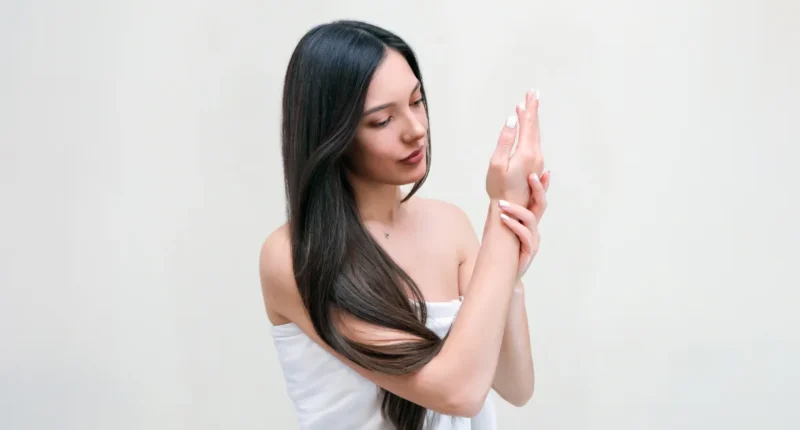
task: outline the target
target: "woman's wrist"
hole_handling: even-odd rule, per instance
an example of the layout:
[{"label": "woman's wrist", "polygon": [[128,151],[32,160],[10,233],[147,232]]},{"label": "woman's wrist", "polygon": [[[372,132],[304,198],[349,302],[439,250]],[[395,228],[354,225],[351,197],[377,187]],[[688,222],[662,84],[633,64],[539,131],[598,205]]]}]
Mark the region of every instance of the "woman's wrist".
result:
[{"label": "woman's wrist", "polygon": [[500,216],[503,212],[498,203],[500,201],[497,199],[490,199],[489,205],[485,222],[485,231],[493,230],[496,229],[505,230],[509,232],[511,236],[514,236],[513,232],[511,232],[508,228],[504,226]]}]

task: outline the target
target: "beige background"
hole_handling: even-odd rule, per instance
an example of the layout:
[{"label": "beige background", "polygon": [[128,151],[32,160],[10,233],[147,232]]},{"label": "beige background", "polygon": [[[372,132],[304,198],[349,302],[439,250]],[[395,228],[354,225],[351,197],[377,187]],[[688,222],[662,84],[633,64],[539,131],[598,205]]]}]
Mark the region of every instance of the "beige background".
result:
[{"label": "beige background", "polygon": [[485,211],[484,174],[498,131],[528,86],[541,89],[544,147],[553,176],[541,252],[526,278],[537,379],[535,399],[523,409],[500,405],[501,429],[790,429],[800,420],[798,229],[797,184],[800,5],[789,1],[514,1],[488,2],[438,1],[85,1],[5,0],[0,7],[0,193],[0,427],[7,429],[295,429],[296,425],[268,329],[256,274],[260,242],[284,219],[278,124],[283,73],[294,43],[313,25],[339,18],[365,19],[399,33],[419,54],[430,97],[433,150],[432,174],[421,194],[458,203],[480,230]]}]

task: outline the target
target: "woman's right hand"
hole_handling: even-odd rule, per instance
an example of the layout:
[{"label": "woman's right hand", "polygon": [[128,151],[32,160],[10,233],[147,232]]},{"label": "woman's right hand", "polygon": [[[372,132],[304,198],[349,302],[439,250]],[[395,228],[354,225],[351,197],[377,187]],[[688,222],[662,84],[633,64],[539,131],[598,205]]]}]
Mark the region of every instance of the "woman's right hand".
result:
[{"label": "woman's right hand", "polygon": [[519,257],[517,279],[521,278],[526,272],[539,249],[540,237],[538,226],[547,206],[546,192],[549,187],[550,172],[546,172],[542,175],[541,179],[534,173],[529,176],[531,198],[527,207],[501,200],[497,203],[502,211],[500,216],[504,224],[518,236],[521,245]]},{"label": "woman's right hand", "polygon": [[[531,89],[526,95],[525,102],[516,106],[516,115],[511,116],[506,123],[498,140],[497,146],[491,158],[486,180],[486,189],[489,196],[492,200],[504,200],[523,206],[527,206],[530,199],[530,189],[527,179],[530,174],[535,173],[541,177],[544,163],[541,149],[538,110],[539,101],[537,92]],[[512,154],[517,133],[517,126],[519,126],[519,140],[516,147]]]}]

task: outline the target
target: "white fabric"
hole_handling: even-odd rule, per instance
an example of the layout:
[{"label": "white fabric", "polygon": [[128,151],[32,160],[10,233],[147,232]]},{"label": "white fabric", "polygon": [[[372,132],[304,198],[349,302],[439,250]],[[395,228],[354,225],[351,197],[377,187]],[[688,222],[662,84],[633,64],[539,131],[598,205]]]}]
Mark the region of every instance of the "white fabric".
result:
[{"label": "white fabric", "polygon": [[[287,391],[294,404],[301,430],[392,430],[392,425],[381,416],[381,399],[379,387],[353,370],[315,343],[294,324],[272,326],[272,334],[285,379]],[[425,426],[429,430],[496,430],[496,415],[493,394],[491,390],[482,410],[476,417],[468,418],[439,415],[433,426]],[[427,302],[428,316],[426,325],[441,337],[447,332],[460,308],[461,300],[456,300],[449,302]]]}]

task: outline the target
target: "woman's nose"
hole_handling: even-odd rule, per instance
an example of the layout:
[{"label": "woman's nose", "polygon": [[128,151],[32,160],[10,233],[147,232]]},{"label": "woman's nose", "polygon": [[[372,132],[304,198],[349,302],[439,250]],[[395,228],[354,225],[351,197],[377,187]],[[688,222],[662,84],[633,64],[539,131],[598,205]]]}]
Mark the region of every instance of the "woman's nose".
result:
[{"label": "woman's nose", "polygon": [[427,130],[424,124],[419,120],[412,115],[409,119],[408,124],[404,132],[403,140],[408,143],[416,142],[425,136]]}]

